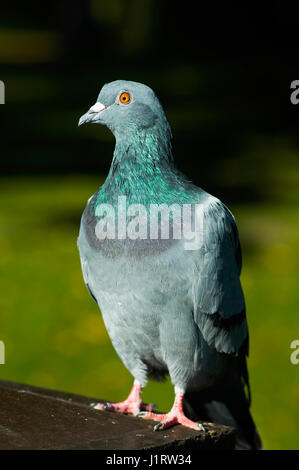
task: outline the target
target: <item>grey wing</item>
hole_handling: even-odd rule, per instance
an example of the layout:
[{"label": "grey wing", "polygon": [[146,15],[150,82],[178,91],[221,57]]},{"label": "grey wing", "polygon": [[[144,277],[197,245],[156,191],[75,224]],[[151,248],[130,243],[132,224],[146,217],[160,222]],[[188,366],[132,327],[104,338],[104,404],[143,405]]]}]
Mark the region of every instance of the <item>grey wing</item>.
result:
[{"label": "grey wing", "polygon": [[230,354],[248,353],[248,330],[246,318],[244,297],[240,281],[241,263],[241,252],[238,232],[234,218],[228,209],[216,198],[203,210],[203,235],[202,246],[197,257],[196,267],[197,271],[194,286],[194,312],[195,320],[208,344],[213,347],[219,352]]},{"label": "grey wing", "polygon": [[89,198],[81,219],[79,236],[77,241],[77,245],[79,250],[81,266],[84,281],[89,292],[89,293],[95,302],[98,303],[96,297],[92,291],[89,282],[89,274],[88,259],[85,253],[90,251],[90,249],[86,247],[87,243],[86,237],[81,235],[84,230],[83,227],[84,224],[90,225],[91,220],[88,216],[89,210],[88,212],[90,201],[97,195],[94,195]]}]

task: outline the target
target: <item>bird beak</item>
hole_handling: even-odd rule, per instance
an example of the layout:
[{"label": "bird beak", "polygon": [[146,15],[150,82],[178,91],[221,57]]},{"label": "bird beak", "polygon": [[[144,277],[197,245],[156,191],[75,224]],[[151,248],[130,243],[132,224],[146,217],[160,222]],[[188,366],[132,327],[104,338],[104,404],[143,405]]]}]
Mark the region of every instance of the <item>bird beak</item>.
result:
[{"label": "bird beak", "polygon": [[84,124],[92,122],[96,122],[100,113],[104,111],[107,107],[101,103],[99,102],[95,103],[89,110],[89,111],[82,116],[81,117],[78,123],[78,126],[80,126]]}]

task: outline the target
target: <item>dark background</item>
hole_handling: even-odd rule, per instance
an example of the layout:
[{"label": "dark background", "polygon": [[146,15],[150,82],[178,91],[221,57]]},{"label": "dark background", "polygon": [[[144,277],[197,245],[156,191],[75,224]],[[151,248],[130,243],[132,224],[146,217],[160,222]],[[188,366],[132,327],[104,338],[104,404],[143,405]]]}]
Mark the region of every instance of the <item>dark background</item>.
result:
[{"label": "dark background", "polygon": [[[46,5],[30,0],[25,3],[8,2],[1,7],[1,24],[3,28],[0,47],[1,73],[6,85],[6,109],[1,115],[2,146],[1,144],[3,173],[104,173],[108,171],[111,159],[112,136],[104,129],[76,129],[77,120],[95,100],[103,84],[119,78],[145,82],[155,90],[167,111],[173,128],[177,160],[181,168],[198,183],[226,198],[257,198],[265,196],[259,177],[248,176],[246,181],[243,172],[250,173],[252,166],[259,166],[267,183],[267,173],[272,171],[271,142],[275,141],[298,148],[296,106],[290,106],[290,82],[295,79],[298,60],[298,3],[281,1],[263,2],[257,6],[251,2],[192,2],[116,0],[112,2],[73,0],[53,1]],[[220,177],[224,166],[234,173],[234,186]],[[264,150],[270,142],[269,150]]]},{"label": "dark background", "polygon": [[[5,343],[5,364],[0,365],[0,378],[117,401],[125,398],[133,380],[113,350],[97,307],[87,293],[82,277],[76,243],[81,215],[87,200],[104,181],[112,158],[114,138],[105,127],[92,125],[77,128],[78,119],[94,103],[103,84],[118,79],[140,81],[153,88],[165,108],[173,130],[175,154],[179,167],[196,183],[225,202],[236,216],[243,252],[242,284],[245,294],[250,334],[249,372],[252,389],[252,412],[266,449],[299,449],[298,421],[299,367],[290,361],[291,343],[299,337],[298,290],[299,256],[299,154],[298,123],[299,107],[290,103],[291,82],[299,78],[299,48],[298,44],[299,8],[295,1],[249,2],[185,2],[144,0],[65,0],[46,2],[35,1],[17,2],[12,0],[0,5],[0,79],[5,83],[6,103],[0,106],[1,160],[0,193],[0,340]],[[156,402],[166,412],[174,399],[170,382],[161,385],[150,382],[143,395],[144,402]]]}]

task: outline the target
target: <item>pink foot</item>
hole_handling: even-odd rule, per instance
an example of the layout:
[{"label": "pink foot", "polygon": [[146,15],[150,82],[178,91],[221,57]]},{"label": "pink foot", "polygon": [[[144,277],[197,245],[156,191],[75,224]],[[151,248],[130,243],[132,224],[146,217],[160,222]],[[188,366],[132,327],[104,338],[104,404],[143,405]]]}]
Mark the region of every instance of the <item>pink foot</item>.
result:
[{"label": "pink foot", "polygon": [[138,384],[134,384],[130,393],[126,400],[116,403],[99,403],[94,406],[94,409],[102,410],[111,411],[122,413],[137,415],[141,410],[146,410],[144,411],[150,412],[157,407],[153,404],[147,404],[143,403],[140,396],[141,392],[142,386]]},{"label": "pink foot", "polygon": [[149,419],[153,420],[158,421],[158,424],[154,426],[154,431],[158,430],[162,430],[171,427],[172,425],[179,424],[198,431],[206,431],[201,423],[194,422],[186,417],[183,411],[183,393],[179,392],[180,393],[176,393],[175,401],[173,407],[169,413],[165,414],[159,414],[151,412],[141,412],[137,415],[145,419]]}]

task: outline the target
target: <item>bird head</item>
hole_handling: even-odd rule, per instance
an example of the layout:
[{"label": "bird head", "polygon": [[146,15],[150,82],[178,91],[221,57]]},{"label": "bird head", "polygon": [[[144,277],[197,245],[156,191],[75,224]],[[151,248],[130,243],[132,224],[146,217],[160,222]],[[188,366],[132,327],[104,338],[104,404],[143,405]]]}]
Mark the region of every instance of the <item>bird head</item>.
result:
[{"label": "bird head", "polygon": [[158,99],[152,89],[145,85],[137,82],[122,80],[117,80],[104,85],[99,94],[96,103],[80,118],[78,126],[88,123],[96,123],[106,125],[113,133],[117,137],[126,137],[131,134],[139,133],[143,130],[150,130],[150,128],[161,128],[165,130],[170,137],[171,134],[170,127],[163,109]]}]

